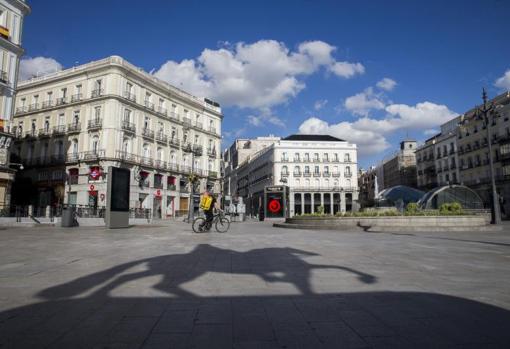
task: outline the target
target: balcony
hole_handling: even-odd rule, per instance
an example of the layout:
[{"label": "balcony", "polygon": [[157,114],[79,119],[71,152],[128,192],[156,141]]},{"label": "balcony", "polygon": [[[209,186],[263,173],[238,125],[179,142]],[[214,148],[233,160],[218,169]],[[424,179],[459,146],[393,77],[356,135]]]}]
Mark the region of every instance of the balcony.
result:
[{"label": "balcony", "polygon": [[167,109],[162,106],[158,106],[157,109],[157,113],[161,114],[165,116],[167,115]]},{"label": "balcony", "polygon": [[150,102],[149,100],[145,100],[144,102],[144,106],[148,109],[150,110],[154,110],[154,103]]},{"label": "balcony", "polygon": [[335,158],[331,160],[333,161],[331,162],[334,162],[338,163],[339,162],[339,158]]},{"label": "balcony", "polygon": [[162,169],[166,169],[167,168],[167,164],[166,161],[158,160],[157,159],[154,163],[156,168]]},{"label": "balcony", "polygon": [[217,131],[215,127],[211,126],[210,126],[208,130],[208,131],[212,133],[217,134]]},{"label": "balcony", "polygon": [[80,154],[78,153],[72,153],[67,155],[67,162],[70,163],[74,163],[78,162],[80,158]]},{"label": "balcony", "polygon": [[191,143],[187,142],[182,142],[182,147],[183,151],[188,152],[192,152],[193,148]]},{"label": "balcony", "polygon": [[293,160],[293,162],[297,163],[301,162],[300,158],[296,158],[296,156]]},{"label": "balcony", "polygon": [[180,140],[177,138],[171,138],[169,142],[170,145],[178,148],[180,144]]},{"label": "balcony", "polygon": [[213,178],[218,178],[218,173],[215,171],[209,171],[208,177]]},{"label": "balcony", "polygon": [[39,109],[39,105],[38,103],[34,103],[29,106],[29,111],[35,111]]},{"label": "balcony", "polygon": [[98,118],[97,119],[89,120],[88,123],[88,128],[89,130],[98,129],[102,127],[102,119]]},{"label": "balcony", "polygon": [[195,144],[193,146],[193,151],[195,154],[199,156],[202,155],[203,151],[203,147],[201,145]]},{"label": "balcony", "polygon": [[311,173],[309,172],[304,172],[303,175],[303,177],[311,177]]},{"label": "balcony", "polygon": [[338,172],[333,172],[332,175],[332,177],[340,177],[340,173]]},{"label": "balcony", "polygon": [[50,164],[53,165],[61,165],[65,164],[65,155],[63,154],[57,154],[59,155],[55,155],[51,156],[50,160]]},{"label": "balcony", "polygon": [[215,158],[216,156],[216,149],[214,148],[208,148],[207,150],[207,154],[210,158],[211,157]]},{"label": "balcony", "polygon": [[123,121],[121,126],[124,131],[132,133],[136,133],[136,128],[135,124],[128,121]]},{"label": "balcony", "polygon": [[96,89],[94,90],[93,90],[91,94],[91,98],[96,98],[100,97],[104,94],[104,90],[102,89]]},{"label": "balcony", "polygon": [[41,137],[50,137],[51,135],[51,131],[49,127],[45,127],[45,128],[40,129],[38,134],[40,138]]},{"label": "balcony", "polygon": [[346,172],[345,174],[344,172],[344,177],[348,178],[352,177],[352,173],[348,172]]},{"label": "balcony", "polygon": [[154,131],[148,128],[143,128],[142,131],[142,136],[145,137],[143,138],[154,139]]},{"label": "balcony", "polygon": [[136,102],[136,95],[128,91],[124,91],[124,95],[123,93],[124,98],[133,102]]},{"label": "balcony", "polygon": [[170,112],[169,115],[170,118],[177,121],[179,120],[179,118],[178,114],[174,112]]},{"label": "balcony", "polygon": [[327,163],[330,162],[329,159],[330,158],[323,158],[322,161],[323,162]]},{"label": "balcony", "polygon": [[176,172],[179,171],[179,165],[174,163],[169,163],[168,162],[167,167],[168,170]]},{"label": "balcony", "polygon": [[82,100],[83,98],[82,94],[80,93],[76,94],[71,96],[71,100],[72,104],[74,102],[78,102]]},{"label": "balcony", "polygon": [[289,175],[289,173],[287,172],[281,172],[281,176],[282,178],[290,176]]},{"label": "balcony", "polygon": [[57,106],[66,104],[67,102],[67,98],[65,97],[59,97],[61,98],[57,98],[56,103]]},{"label": "balcony", "polygon": [[137,163],[137,156],[134,154],[129,153],[124,151],[117,151],[116,156],[116,157],[122,161],[132,163]]},{"label": "balcony", "polygon": [[328,172],[324,172],[323,175],[323,177],[330,177],[331,175],[332,174]]},{"label": "balcony", "polygon": [[66,129],[65,125],[58,125],[53,128],[53,135],[61,135],[65,134]]},{"label": "balcony", "polygon": [[100,159],[100,158],[104,158],[105,150],[103,149],[99,150],[94,150],[82,152],[81,157],[82,160],[87,161],[96,161]]},{"label": "balcony", "polygon": [[318,163],[319,161],[320,163],[320,159],[318,158],[314,158],[313,161],[314,162]]},{"label": "balcony", "polygon": [[140,157],[140,164],[145,165],[143,166],[148,166],[152,167],[153,165],[153,160],[151,158],[143,156],[144,157]]},{"label": "balcony", "polygon": [[296,177],[301,177],[302,176],[301,172],[293,172],[293,176]]},{"label": "balcony", "polygon": [[196,122],[195,125],[196,128],[203,129],[203,123],[199,122]]},{"label": "balcony", "polygon": [[160,131],[156,133],[156,141],[161,142],[159,143],[167,144],[168,140],[167,134],[166,136],[163,132],[164,131]]},{"label": "balcony", "polygon": [[28,109],[26,106],[20,106],[22,107],[17,107],[16,110],[16,114],[25,113],[29,110]]},{"label": "balcony", "polygon": [[48,101],[44,101],[42,104],[42,107],[43,109],[52,107],[53,105],[53,101],[51,100],[46,100]]},{"label": "balcony", "polygon": [[180,171],[184,173],[191,173],[191,167],[189,166],[183,165],[185,166],[181,166],[180,169]]},{"label": "balcony", "polygon": [[185,118],[187,117],[183,118],[183,121],[184,125],[190,127],[191,125],[191,119],[189,118]]},{"label": "balcony", "polygon": [[314,172],[313,175],[313,177],[320,177],[321,175],[321,173],[319,172]]},{"label": "balcony", "polygon": [[79,133],[81,130],[81,124],[79,122],[76,122],[68,124],[67,128],[67,132],[70,133]]}]

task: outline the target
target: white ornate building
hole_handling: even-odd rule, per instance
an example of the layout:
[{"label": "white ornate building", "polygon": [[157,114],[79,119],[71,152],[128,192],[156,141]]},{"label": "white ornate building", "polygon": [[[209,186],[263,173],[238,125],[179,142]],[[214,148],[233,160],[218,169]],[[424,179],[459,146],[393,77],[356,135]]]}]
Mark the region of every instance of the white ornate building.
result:
[{"label": "white ornate building", "polygon": [[24,0],[0,0],[0,209],[10,205],[10,190],[15,171],[9,165],[9,149],[12,143],[12,136],[9,123],[13,114],[14,96],[16,92],[20,57],[23,55],[24,51],[21,45],[22,39],[22,32],[24,16],[30,12],[30,8]]},{"label": "white ornate building", "polygon": [[219,105],[207,99],[195,97],[156,78],[117,56],[104,59],[36,78],[20,83],[16,103],[16,112],[13,123],[17,138],[12,154],[26,167],[21,177],[36,195],[30,204],[41,207],[63,203],[96,206],[105,206],[106,178],[105,173],[110,165],[132,169],[130,207],[152,209],[154,216],[163,218],[186,212],[188,208],[190,187],[188,180],[191,173],[199,176],[200,191],[207,187],[219,189],[221,123],[223,117]]},{"label": "white ornate building", "polygon": [[[358,200],[357,165],[357,149],[355,145],[328,135],[299,135],[290,136],[282,139],[274,138],[270,144],[257,152],[248,156],[229,172],[225,173],[224,181],[227,195],[241,196],[246,204],[247,214],[256,215],[263,200],[264,187],[275,185],[287,185],[290,190],[289,204],[291,216],[303,213],[317,212],[322,205],[325,213],[332,213],[349,211],[353,209],[353,202]],[[232,161],[227,152],[224,157],[227,163]]]}]

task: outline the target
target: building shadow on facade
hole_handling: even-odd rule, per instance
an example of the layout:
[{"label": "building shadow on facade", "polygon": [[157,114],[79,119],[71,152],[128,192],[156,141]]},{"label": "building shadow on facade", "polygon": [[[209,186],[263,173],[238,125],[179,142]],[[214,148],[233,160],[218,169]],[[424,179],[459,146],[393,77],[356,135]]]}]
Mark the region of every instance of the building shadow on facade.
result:
[{"label": "building shadow on facade", "polygon": [[[378,280],[375,276],[344,266],[310,264],[303,259],[318,254],[291,248],[266,248],[240,252],[203,244],[188,253],[159,256],[126,263],[43,290],[36,295],[42,299],[40,303],[16,308],[0,313],[0,348],[285,348],[395,348],[510,347],[510,312],[505,309],[457,297],[428,293],[400,292],[367,292],[318,294],[313,291],[310,278],[314,269],[330,269],[355,276],[360,284],[375,284]],[[230,274],[234,278],[238,275],[255,275],[267,283],[289,283],[299,291],[296,295],[283,295],[200,297],[182,285],[210,272]],[[144,291],[139,291],[141,297],[114,297],[112,290],[140,279],[159,275],[160,279],[152,288],[169,296],[143,297]],[[247,283],[243,294],[252,294],[251,284]]]}]

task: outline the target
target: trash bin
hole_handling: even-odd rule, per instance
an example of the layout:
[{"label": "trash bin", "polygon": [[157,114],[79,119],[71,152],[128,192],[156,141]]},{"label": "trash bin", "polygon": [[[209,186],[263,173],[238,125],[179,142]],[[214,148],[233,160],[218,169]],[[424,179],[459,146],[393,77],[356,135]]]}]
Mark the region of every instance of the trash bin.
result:
[{"label": "trash bin", "polygon": [[76,226],[75,219],[75,207],[69,206],[62,208],[61,225],[63,227],[72,227]]}]

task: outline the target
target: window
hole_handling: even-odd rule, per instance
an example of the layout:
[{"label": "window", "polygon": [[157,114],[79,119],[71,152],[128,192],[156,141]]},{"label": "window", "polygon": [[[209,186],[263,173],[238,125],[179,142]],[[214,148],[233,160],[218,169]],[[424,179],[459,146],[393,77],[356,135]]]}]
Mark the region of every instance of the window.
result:
[{"label": "window", "polygon": [[100,92],[102,88],[102,81],[101,79],[97,79],[95,82],[95,87],[94,85],[96,91]]},{"label": "window", "polygon": [[78,141],[77,139],[73,139],[72,142],[72,153],[73,155],[77,155],[78,153]]},{"label": "window", "polygon": [[131,119],[131,110],[127,109],[125,109],[124,112],[124,122],[125,122],[129,123]]},{"label": "window", "polygon": [[171,136],[171,140],[175,140],[177,137],[176,128],[174,127],[172,127]]},{"label": "window", "polygon": [[309,174],[310,172],[310,167],[309,166],[305,166],[304,173]]},{"label": "window", "polygon": [[100,119],[101,115],[101,106],[100,108],[99,106],[94,108],[94,116],[96,121]]},{"label": "window", "polygon": [[79,116],[80,112],[79,111],[75,111],[73,117],[73,121],[74,125],[77,125],[79,122]]},{"label": "window", "polygon": [[329,174],[329,166],[324,166],[324,172],[325,174]]},{"label": "window", "polygon": [[162,148],[158,147],[157,152],[157,160],[163,161],[164,159],[164,154]]},{"label": "window", "polygon": [[339,161],[339,158],[338,153],[335,153],[334,156],[334,161],[337,162]]},{"label": "window", "polygon": [[45,116],[44,129],[47,133],[48,132],[50,127],[50,118],[48,115],[46,118]]},{"label": "window", "polygon": [[64,146],[62,141],[58,141],[56,145],[55,152],[57,156],[62,156],[64,153]]},{"label": "window", "polygon": [[47,92],[47,101],[51,101],[52,99],[53,94],[50,90],[50,92]]},{"label": "window", "polygon": [[319,161],[319,153],[314,153],[314,161]]},{"label": "window", "polygon": [[59,114],[57,123],[59,127],[60,126],[61,126],[65,124],[65,114],[61,113],[62,114]]},{"label": "window", "polygon": [[345,162],[349,162],[351,161],[350,157],[350,154],[348,153],[347,152],[344,156],[344,160]]},{"label": "window", "polygon": [[123,151],[125,154],[130,153],[130,140],[126,138],[125,140],[124,138],[123,145]]},{"label": "window", "polygon": [[81,95],[82,91],[82,85],[80,84],[75,86],[76,95]]},{"label": "window", "polygon": [[164,124],[162,122],[158,122],[158,130],[161,136],[164,132]]},{"label": "window", "polygon": [[149,145],[145,143],[143,146],[143,156],[147,158],[150,158],[150,149]]},{"label": "window", "polygon": [[61,91],[61,98],[65,99],[67,96],[67,88],[62,88]]},{"label": "window", "polygon": [[144,119],[144,129],[149,129],[150,127],[150,120],[149,116],[145,116]]},{"label": "window", "polygon": [[93,137],[92,141],[92,145],[91,150],[96,154],[99,149],[99,138],[97,135]]},{"label": "window", "polygon": [[324,153],[323,158],[325,162],[328,162],[329,160],[329,154],[328,153]]},{"label": "window", "polygon": [[287,154],[286,152],[282,152],[281,157],[281,161],[287,161]]},{"label": "window", "polygon": [[126,85],[126,92],[130,94],[132,93],[133,89],[133,84],[129,82],[127,82]]},{"label": "window", "polygon": [[304,161],[309,162],[310,161],[309,158],[309,153],[305,153],[304,156]]},{"label": "window", "polygon": [[286,175],[287,173],[288,175],[288,168],[287,166],[283,166],[282,169],[282,174]]},{"label": "window", "polygon": [[299,153],[295,153],[294,157],[294,161],[297,162],[301,161],[300,160],[300,155]]},{"label": "window", "polygon": [[314,168],[314,172],[315,174],[319,174],[320,173],[319,166],[315,166]]},{"label": "window", "polygon": [[296,174],[300,174],[300,167],[299,166],[295,166],[294,169],[294,173]]}]

